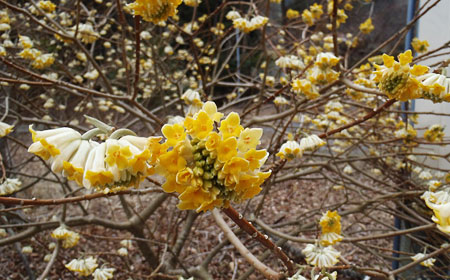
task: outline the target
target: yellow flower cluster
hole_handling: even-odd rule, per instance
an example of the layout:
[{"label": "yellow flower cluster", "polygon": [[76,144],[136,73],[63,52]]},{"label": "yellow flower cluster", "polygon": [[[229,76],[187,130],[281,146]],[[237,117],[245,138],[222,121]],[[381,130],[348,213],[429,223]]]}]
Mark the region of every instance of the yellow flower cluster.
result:
[{"label": "yellow flower cluster", "polygon": [[201,0],[184,0],[184,4],[191,7],[197,7],[201,2]]},{"label": "yellow flower cluster", "polygon": [[261,28],[268,23],[268,18],[263,16],[258,15],[254,17],[249,20],[245,18],[239,17],[232,20],[234,28],[238,29],[244,33],[248,33]]},{"label": "yellow flower cluster", "polygon": [[286,13],[286,17],[289,19],[294,19],[300,17],[300,15],[299,11],[291,9],[288,9]]},{"label": "yellow flower cluster", "polygon": [[32,60],[32,67],[36,68],[37,69],[42,69],[46,68],[50,66],[54,63],[55,57],[54,59],[53,54],[41,54],[41,51],[38,50],[34,48],[33,47],[34,44],[30,38],[26,36],[19,35],[19,44],[23,49],[18,55],[23,58],[28,60]]},{"label": "yellow flower cluster", "polygon": [[360,24],[359,28],[362,33],[367,34],[371,33],[374,29],[374,27],[372,23],[372,19],[370,18],[369,17],[366,21]]},{"label": "yellow flower cluster", "polygon": [[[268,154],[266,150],[257,150],[256,147],[260,142],[263,130],[258,128],[244,129],[240,124],[239,114],[232,112],[222,121],[223,114],[218,112],[214,102],[206,102],[200,111],[192,117],[187,116],[182,124],[164,125],[161,131],[166,138],[156,168],[157,172],[165,177],[166,181],[162,187],[167,192],[178,192],[180,201],[178,205],[179,209],[194,209],[199,212],[210,210],[216,207],[226,207],[230,201],[238,203],[250,198],[259,193],[261,189],[260,185],[269,177],[271,172],[260,172],[259,170],[267,158]],[[218,131],[214,131],[214,123],[219,124]]]},{"label": "yellow flower cluster", "polygon": [[182,0],[136,0],[136,1],[126,6],[132,10],[135,16],[137,15],[141,16],[143,20],[151,22],[156,23],[167,20],[169,16],[171,17],[175,16],[177,12],[177,8],[182,2]]},{"label": "yellow flower cluster", "polygon": [[450,190],[448,187],[435,192],[430,191],[426,191],[421,197],[425,202],[428,207],[433,210],[434,214],[432,220],[437,224],[437,228],[443,232],[450,233]]},{"label": "yellow flower cluster", "polygon": [[433,125],[424,132],[424,137],[427,141],[434,142],[440,142],[444,139],[443,138],[445,135],[443,126],[438,124],[434,124],[436,125]]},{"label": "yellow flower cluster", "polygon": [[315,3],[308,8],[310,9],[307,9],[303,10],[302,14],[302,18],[305,23],[310,26],[311,26],[320,18],[323,13],[323,6],[316,3]]},{"label": "yellow flower cluster", "polygon": [[130,135],[123,136],[119,139],[115,139],[112,135],[106,142],[100,143],[85,139],[76,131],[70,128],[60,128],[41,131],[35,131],[30,125],[30,130],[34,143],[29,147],[28,151],[37,155],[45,160],[50,159],[52,163],[51,167],[54,172],[61,173],[67,178],[88,189],[93,188],[106,193],[113,191],[118,191],[133,186],[137,187],[141,180],[153,173],[153,167],[150,165],[155,162],[154,149],[157,149],[161,137],[153,137],[147,138]]},{"label": "yellow flower cluster", "polygon": [[80,238],[79,234],[73,231],[67,229],[65,225],[61,225],[52,232],[51,235],[54,239],[62,240],[62,244],[63,248],[71,248],[77,245],[78,242]]},{"label": "yellow flower cluster", "polygon": [[50,1],[39,1],[38,5],[39,5],[40,8],[46,12],[51,13],[56,10],[56,5]]},{"label": "yellow flower cluster", "polygon": [[317,83],[322,84],[329,83],[338,79],[340,74],[331,68],[335,66],[339,63],[339,59],[333,54],[329,52],[322,52],[317,55],[314,65],[310,71],[309,71],[307,76],[308,80],[315,84]]},{"label": "yellow flower cluster", "polygon": [[428,67],[420,65],[409,66],[413,59],[411,50],[407,50],[406,52],[402,53],[398,56],[398,62],[391,56],[384,54],[382,57],[384,65],[380,66],[381,65],[374,64],[377,70],[374,72],[375,76],[374,81],[378,82],[378,86],[390,99],[394,98],[401,101],[404,101],[421,97],[422,93],[420,83],[417,77],[423,75],[428,72]]},{"label": "yellow flower cluster", "polygon": [[341,241],[343,238],[341,234],[341,225],[340,220],[341,218],[337,211],[326,211],[321,218],[319,223],[321,227],[322,231],[322,236],[321,234],[320,242],[322,246],[329,246]]},{"label": "yellow flower cluster", "polygon": [[11,131],[12,133],[12,131],[14,127],[13,126],[6,123],[0,121],[0,138],[5,136],[9,134]]},{"label": "yellow flower cluster", "polygon": [[428,41],[426,40],[421,41],[416,37],[412,39],[411,45],[416,52],[419,53],[423,53],[427,52],[429,45]]},{"label": "yellow flower cluster", "polygon": [[421,94],[423,98],[428,99],[434,102],[434,103],[439,102],[444,102],[442,101],[450,102],[450,79],[443,75],[435,73],[428,73],[421,76],[417,77],[417,79],[420,83],[421,90]]},{"label": "yellow flower cluster", "polygon": [[81,276],[87,276],[91,275],[98,266],[97,261],[97,259],[91,256],[85,259],[73,259],[72,261],[65,265],[65,267],[71,271],[78,273]]}]

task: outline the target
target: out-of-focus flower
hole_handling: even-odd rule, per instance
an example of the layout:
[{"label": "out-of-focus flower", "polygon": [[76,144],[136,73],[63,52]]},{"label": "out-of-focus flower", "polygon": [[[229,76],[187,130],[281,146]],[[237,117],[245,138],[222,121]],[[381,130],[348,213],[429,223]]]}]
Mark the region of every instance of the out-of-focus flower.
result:
[{"label": "out-of-focus flower", "polygon": [[435,124],[433,125],[425,131],[424,136],[424,137],[427,141],[434,142],[440,142],[444,139],[443,138],[445,135],[443,126],[439,124]]},{"label": "out-of-focus flower", "polygon": [[289,104],[289,101],[285,98],[281,96],[277,96],[274,100],[274,104],[278,106],[285,105]]},{"label": "out-of-focus flower", "polygon": [[189,90],[185,91],[181,98],[188,106],[189,104],[188,111],[186,114],[188,116],[192,116],[202,109],[203,103],[200,96],[199,92],[191,89],[187,89]]},{"label": "out-of-focus flower", "polygon": [[156,24],[162,21],[167,20],[169,16],[171,17],[175,16],[177,12],[177,8],[182,2],[182,0],[137,0],[132,3],[127,5],[128,8],[132,10],[135,16],[137,15],[141,16],[143,20],[155,23]]},{"label": "out-of-focus flower", "polygon": [[326,280],[336,280],[337,278],[337,271],[335,271],[331,273],[324,273],[322,272],[314,276],[314,280],[319,280],[317,279]]},{"label": "out-of-focus flower", "polygon": [[78,242],[80,238],[79,234],[73,231],[67,229],[66,225],[61,225],[52,232],[51,235],[53,238],[64,241],[62,243],[63,248],[71,248],[77,245]]},{"label": "out-of-focus flower", "polygon": [[419,53],[423,53],[427,52],[427,50],[429,46],[429,44],[427,40],[422,40],[424,41],[418,40],[420,39],[416,37],[412,39],[411,45],[416,52]]},{"label": "out-of-focus flower", "polygon": [[[256,195],[261,190],[260,186],[271,172],[262,173],[259,169],[267,158],[267,150],[255,150],[263,131],[259,129],[244,129],[240,124],[240,119],[238,113],[230,113],[224,120],[220,121],[222,114],[217,112],[217,108],[214,102],[206,102],[200,111],[192,117],[186,116],[183,126],[171,125],[165,125],[161,131],[167,139],[164,144],[165,148],[159,158],[159,162],[156,168],[157,172],[165,177],[166,181],[162,187],[167,192],[178,192],[180,201],[178,205],[179,209],[194,209],[198,211],[206,211],[218,207],[226,207],[230,201],[239,203]],[[217,133],[214,129],[213,122],[220,122]]]},{"label": "out-of-focus flower", "polygon": [[294,79],[291,84],[292,88],[292,91],[298,94],[303,94],[306,98],[310,100],[315,99],[320,96],[316,86],[306,79]]},{"label": "out-of-focus flower", "polygon": [[[79,23],[78,26],[78,31],[77,38],[81,40],[82,42],[87,44],[95,42],[100,36],[99,35],[94,29],[91,23],[87,22],[88,23]],[[76,26],[71,27],[71,31],[74,35],[75,29],[76,31]]]},{"label": "out-of-focus flower", "polygon": [[21,253],[27,254],[31,254],[33,252],[33,248],[30,246],[24,246],[21,251],[23,252]]},{"label": "out-of-focus flower", "polygon": [[344,173],[348,174],[352,174],[354,171],[354,170],[350,165],[346,165],[343,170]]},{"label": "out-of-focus flower", "polygon": [[115,268],[111,268],[103,267],[102,268],[98,268],[94,271],[92,275],[94,280],[106,280],[111,279],[113,278],[113,274],[115,270]]},{"label": "out-of-focus flower", "polygon": [[326,144],[326,142],[316,135],[311,135],[301,139],[300,144],[300,149],[304,151],[307,150],[311,150],[313,151],[318,148]]},{"label": "out-of-focus flower", "polygon": [[302,18],[302,19],[308,26],[312,26],[314,24],[314,20],[313,15],[308,9],[304,9],[306,10],[303,10],[302,15],[301,14]]},{"label": "out-of-focus flower", "polygon": [[283,159],[291,160],[297,157],[299,158],[303,155],[303,151],[300,146],[300,144],[296,141],[290,140],[281,145],[279,152],[275,155]]},{"label": "out-of-focus flower", "polygon": [[287,280],[307,280],[307,278],[306,278],[301,275],[300,274],[301,270],[300,269],[297,273],[292,276],[287,278]]},{"label": "out-of-focus flower", "polygon": [[425,200],[425,202],[428,207],[433,210],[434,214],[432,218],[433,222],[437,223],[437,228],[443,232],[450,233],[450,188],[446,188],[435,192],[427,191],[420,197]]},{"label": "out-of-focus flower", "polygon": [[391,56],[384,54],[382,56],[384,64],[382,67],[374,63],[374,67],[378,70],[374,72],[375,75],[374,80],[378,83],[378,87],[390,98],[394,98],[401,101],[404,101],[417,98],[421,96],[420,83],[417,79],[418,76],[424,75],[428,71],[428,67],[420,65],[415,65],[412,67],[408,64],[412,62],[412,54],[411,50],[408,50],[398,56],[398,62]]},{"label": "out-of-focus flower", "polygon": [[450,102],[450,78],[445,77],[444,75],[433,73],[429,73],[424,75],[417,77],[417,80],[421,82],[420,86],[422,90],[422,97],[428,99],[432,100],[434,102],[441,102],[443,101]]},{"label": "out-of-focus flower", "polygon": [[13,193],[19,190],[22,183],[19,179],[15,178],[6,178],[0,185],[0,196],[8,195]]},{"label": "out-of-focus flower", "polygon": [[91,80],[96,80],[99,76],[99,72],[95,69],[91,70],[93,71],[87,72],[82,76],[85,78]]},{"label": "out-of-focus flower", "polygon": [[37,57],[41,55],[41,52],[38,50],[34,48],[26,48],[19,53],[17,54],[21,57],[25,59],[31,60],[35,60]]},{"label": "out-of-focus flower", "polygon": [[237,18],[233,19],[233,22],[234,28],[238,29],[244,32],[244,33],[248,33],[258,29],[262,27],[267,24],[269,18],[257,15],[250,20],[249,20],[242,18]]},{"label": "out-of-focus flower", "polygon": [[73,259],[72,261],[65,265],[65,267],[71,271],[76,272],[81,276],[87,276],[91,275],[98,266],[97,261],[97,259],[91,256],[85,259]]},{"label": "out-of-focus flower", "polygon": [[0,121],[0,138],[5,136],[7,135],[13,131],[14,126],[8,124]]},{"label": "out-of-focus flower", "polygon": [[316,267],[323,268],[332,267],[337,263],[340,256],[340,252],[339,252],[330,246],[325,247],[319,246],[312,244],[308,244],[305,249],[302,250],[302,252],[305,256],[307,263]]},{"label": "out-of-focus flower", "polygon": [[128,252],[127,248],[121,247],[123,248],[118,249],[117,252],[120,256],[128,256]]},{"label": "out-of-focus flower", "polygon": [[8,14],[8,10],[6,9],[2,9],[4,10],[0,10],[0,24],[9,24],[10,22],[10,18]]},{"label": "out-of-focus flower", "polygon": [[50,66],[54,63],[55,59],[53,56],[53,54],[44,54],[37,56],[34,60],[31,67],[38,69],[42,69],[46,68]]},{"label": "out-of-focus flower", "polygon": [[288,9],[286,13],[286,17],[289,19],[292,19],[300,17],[300,15],[299,11],[291,9]]},{"label": "out-of-focus flower", "polygon": [[132,247],[132,240],[121,240],[120,243],[120,245],[126,248],[131,249]]},{"label": "out-of-focus flower", "polygon": [[374,27],[372,23],[372,19],[370,18],[369,17],[366,21],[360,24],[359,28],[362,33],[367,34],[371,33],[374,29]]},{"label": "out-of-focus flower", "polygon": [[56,9],[56,5],[50,1],[39,1],[38,5],[40,8],[46,12],[51,13]]},{"label": "out-of-focus flower", "polygon": [[241,18],[241,15],[239,14],[240,13],[234,10],[232,10],[228,12],[226,16],[226,17],[228,20],[232,20],[232,21],[236,19]]},{"label": "out-of-focus flower", "polygon": [[187,6],[196,7],[201,3],[201,0],[184,0],[184,2]]},{"label": "out-of-focus flower", "polygon": [[0,238],[3,238],[8,236],[8,234],[5,229],[1,228],[0,231]]},{"label": "out-of-focus flower", "polygon": [[408,128],[405,128],[405,127],[395,131],[394,133],[395,137],[403,139],[407,142],[411,141],[412,140],[417,136],[417,132],[412,126],[408,126]]},{"label": "out-of-focus flower", "polygon": [[341,218],[337,211],[326,211],[321,218],[319,223],[322,229],[322,233],[320,241],[321,245],[326,246],[333,245],[338,242],[340,242],[343,238],[341,235],[341,225],[340,220]]},{"label": "out-of-focus flower", "polygon": [[315,3],[309,7],[310,10],[314,19],[319,19],[323,13],[323,6],[316,3]]},{"label": "out-of-focus flower", "polygon": [[34,44],[33,43],[31,39],[27,36],[21,35],[19,35],[19,43],[18,45],[24,49],[32,48]]},{"label": "out-of-focus flower", "polygon": [[[430,267],[434,266],[434,262],[437,261],[433,258],[429,258],[419,263],[425,267]],[[422,253],[419,253],[415,255],[410,258],[414,260],[414,261],[418,260],[426,256]]]}]

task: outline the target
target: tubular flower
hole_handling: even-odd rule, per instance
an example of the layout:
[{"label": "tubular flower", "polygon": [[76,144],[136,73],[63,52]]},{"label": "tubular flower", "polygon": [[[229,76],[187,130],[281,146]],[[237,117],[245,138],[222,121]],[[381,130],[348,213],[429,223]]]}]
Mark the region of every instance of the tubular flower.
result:
[{"label": "tubular flower", "polygon": [[[425,267],[430,267],[434,266],[434,262],[437,261],[433,258],[429,258],[419,263]],[[415,255],[410,258],[415,261],[420,259],[426,256],[422,253],[419,253]]]},{"label": "tubular flower", "polygon": [[31,67],[38,69],[42,69],[46,68],[50,66],[54,63],[55,59],[52,54],[44,54],[37,56],[34,60]]},{"label": "tubular flower", "polygon": [[434,125],[433,125],[428,129],[426,130],[424,134],[424,138],[428,141],[433,142],[442,142],[444,136],[445,136],[444,132],[444,128],[442,125],[436,124]]},{"label": "tubular flower", "polygon": [[202,109],[203,103],[201,100],[199,92],[189,89],[181,96],[182,101],[183,99],[187,105],[189,105],[188,111],[186,115],[188,116],[192,116],[193,115]]},{"label": "tubular flower", "polygon": [[360,24],[359,28],[362,33],[367,34],[371,33],[374,29],[374,27],[372,23],[372,19],[370,18],[369,17],[366,21],[361,24]]},{"label": "tubular flower", "polygon": [[137,15],[142,16],[143,20],[155,23],[155,24],[168,19],[169,15],[171,17],[175,16],[177,12],[177,8],[182,2],[182,0],[137,0],[132,3],[127,5],[133,12],[135,16]]},{"label": "tubular flower", "polygon": [[431,220],[437,224],[437,228],[443,232],[450,233],[450,189],[447,188],[436,192],[427,191],[420,197],[425,200],[425,202],[428,207],[433,210],[434,214]]},{"label": "tubular flower", "polygon": [[299,11],[291,9],[288,9],[286,13],[286,17],[289,19],[294,19],[300,17],[300,15]]},{"label": "tubular flower", "polygon": [[98,266],[96,258],[92,257],[89,257],[85,259],[74,259],[66,265],[64,266],[71,271],[76,272],[81,276],[87,276],[91,275]]},{"label": "tubular flower", "polygon": [[113,274],[115,270],[115,268],[108,268],[104,267],[102,268],[97,268],[92,275],[94,280],[104,280],[111,279],[113,278]]},{"label": "tubular flower", "polygon": [[304,151],[307,150],[311,150],[313,151],[318,148],[326,144],[326,142],[316,135],[310,135],[310,136],[302,138],[300,142],[300,149]]},{"label": "tubular flower", "polygon": [[438,102],[444,102],[442,101],[450,102],[450,78],[447,78],[446,76],[434,73],[430,73],[417,77],[417,80],[421,82],[420,86],[422,91],[422,98],[429,99],[435,103]]},{"label": "tubular flower", "polygon": [[0,121],[0,138],[5,136],[9,134],[9,133],[13,131],[14,126],[8,124]]},{"label": "tubular flower", "polygon": [[22,183],[19,179],[15,178],[11,179],[10,178],[6,178],[0,185],[0,196],[8,195],[13,193],[19,190]]},{"label": "tubular flower", "polygon": [[[167,128],[162,130],[167,139],[164,145],[168,148],[160,155],[156,168],[157,173],[163,175],[167,180],[162,187],[167,192],[178,192],[180,201],[178,205],[179,209],[194,209],[199,212],[210,210],[216,207],[226,207],[231,201],[239,203],[254,196],[260,192],[260,186],[271,172],[262,173],[259,169],[268,157],[267,150],[256,150],[262,134],[262,130],[255,128],[244,130],[240,123],[239,114],[231,113],[221,122],[219,117],[215,120],[211,117],[218,113],[214,102],[206,102],[201,110],[192,117],[186,117],[184,124],[177,137],[172,137],[166,133]],[[214,130],[213,121],[220,121],[218,131]]]},{"label": "tubular flower", "polygon": [[429,46],[429,44],[427,40],[422,40],[424,41],[419,40],[417,37],[412,39],[411,45],[416,52],[419,53],[423,53],[427,52],[427,50]]},{"label": "tubular flower", "polygon": [[267,24],[269,18],[261,16],[257,15],[259,16],[254,17],[250,20],[241,17],[233,19],[233,24],[234,28],[238,29],[245,33],[248,33],[258,29],[262,27]]},{"label": "tubular flower", "polygon": [[423,75],[428,72],[428,67],[420,65],[415,65],[412,67],[408,64],[412,62],[412,54],[411,50],[408,50],[398,56],[398,62],[391,56],[384,54],[382,56],[384,64],[382,67],[374,63],[374,67],[378,70],[373,73],[375,74],[374,81],[378,83],[378,87],[390,98],[394,98],[401,101],[404,101],[417,98],[421,96],[420,83],[417,79],[417,77]]},{"label": "tubular flower", "polygon": [[79,234],[73,231],[67,229],[65,225],[61,225],[61,226],[55,229],[51,234],[52,237],[56,239],[64,241],[62,243],[63,248],[71,248],[75,246],[78,242],[80,238]]},{"label": "tubular flower", "polygon": [[314,24],[314,18],[312,13],[308,9],[304,9],[302,13],[301,17],[302,15],[302,20],[309,26],[315,25]]},{"label": "tubular flower", "polygon": [[333,245],[343,239],[341,235],[341,225],[340,220],[341,218],[337,211],[332,211],[334,212],[327,211],[321,218],[319,223],[322,229],[322,233],[320,241],[321,245],[326,246]]},{"label": "tubular flower", "polygon": [[337,263],[340,256],[340,252],[339,252],[330,246],[327,247],[317,246],[313,244],[308,244],[305,249],[302,250],[302,253],[305,255],[307,263],[316,267],[322,268],[331,267]]},{"label": "tubular flower", "polygon": [[40,8],[46,12],[51,13],[56,9],[56,5],[50,1],[41,1],[38,3]]},{"label": "tubular flower", "polygon": [[315,99],[320,96],[316,86],[306,79],[294,79],[291,84],[292,90],[294,92],[298,94],[303,94],[307,99],[311,100]]},{"label": "tubular flower", "polygon": [[201,3],[201,0],[184,0],[184,2],[187,6],[196,7]]},{"label": "tubular flower", "polygon": [[300,158],[303,154],[303,150],[301,150],[300,144],[296,141],[289,140],[281,146],[279,152],[275,155],[283,159],[287,159],[289,161],[297,157]]}]

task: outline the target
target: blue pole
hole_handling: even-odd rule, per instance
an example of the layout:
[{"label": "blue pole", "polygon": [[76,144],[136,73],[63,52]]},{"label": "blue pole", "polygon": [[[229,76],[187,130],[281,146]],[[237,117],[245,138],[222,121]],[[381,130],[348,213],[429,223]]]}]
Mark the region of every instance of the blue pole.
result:
[{"label": "blue pole", "polygon": [[[406,50],[411,49],[411,42],[416,33],[416,27],[414,26],[406,33],[404,48]],[[416,4],[416,0],[408,0],[407,15],[407,24],[414,18]],[[400,251],[400,247],[401,237],[399,236],[395,236],[393,242],[393,248],[395,252],[393,253],[393,257],[397,258],[401,257],[397,251]],[[402,102],[401,106],[402,110],[406,111],[408,110],[415,111],[415,100],[412,100],[409,107],[408,101]],[[397,229],[401,229],[402,226],[401,219],[395,216],[394,224]],[[399,268],[399,260],[392,260],[392,267],[394,270]],[[402,116],[403,121],[405,122],[409,121],[406,113],[403,113]],[[411,123],[407,125],[412,125]]]}]

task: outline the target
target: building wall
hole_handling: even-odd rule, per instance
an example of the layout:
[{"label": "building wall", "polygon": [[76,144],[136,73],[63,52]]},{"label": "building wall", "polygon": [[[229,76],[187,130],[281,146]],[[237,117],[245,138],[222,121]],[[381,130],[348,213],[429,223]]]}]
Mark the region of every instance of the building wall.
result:
[{"label": "building wall", "polygon": [[[450,1],[441,1],[438,5],[431,10],[419,20],[418,29],[418,38],[421,40],[427,40],[430,44],[429,50],[435,49],[450,41]],[[419,122],[416,128],[426,128],[434,124],[440,124],[445,126],[445,133],[448,140],[450,136],[450,117],[446,116],[426,115],[419,116]],[[419,99],[415,101],[415,111],[422,112],[428,112],[445,113],[450,114],[450,103],[443,103],[433,104],[431,101]],[[427,145],[426,148],[420,151],[432,151],[443,155],[450,153],[450,145],[446,147],[443,146]],[[438,168],[446,169],[450,169],[450,163],[444,159],[436,160],[428,159],[426,163]],[[420,63],[428,65],[447,59],[450,59],[450,54],[436,58],[432,58]],[[447,70],[447,76],[450,77],[450,66]],[[419,5],[423,5],[426,1],[421,0]],[[418,134],[423,136],[423,130]],[[447,48],[444,52],[448,52]]]}]

